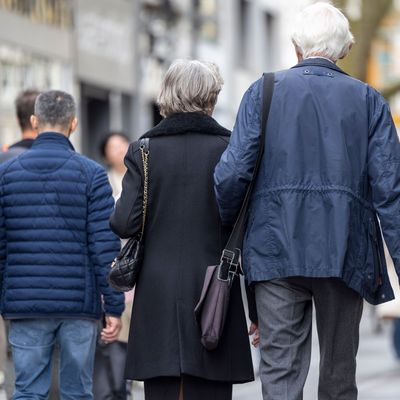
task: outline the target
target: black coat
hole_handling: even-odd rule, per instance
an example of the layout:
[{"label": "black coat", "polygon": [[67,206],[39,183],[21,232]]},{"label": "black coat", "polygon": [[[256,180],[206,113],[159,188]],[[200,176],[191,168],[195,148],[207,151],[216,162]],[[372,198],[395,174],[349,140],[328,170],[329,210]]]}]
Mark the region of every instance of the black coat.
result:
[{"label": "black coat", "polygon": [[[212,351],[205,350],[200,343],[200,333],[194,317],[194,309],[200,295],[207,266],[217,263],[227,237],[220,220],[213,187],[213,171],[228,143],[230,133],[210,117],[199,113],[178,113],[167,118],[143,136],[150,139],[149,186],[149,204],[144,237],[145,256],[140,277],[136,289],[130,331],[126,372],[126,378],[140,380],[162,376],[178,376],[186,374],[207,379],[231,382],[246,382],[254,379],[245,317],[243,307],[239,279],[233,286],[225,331],[219,347]],[[130,146],[125,160],[128,170],[124,178],[122,195],[111,218],[112,229],[122,238],[131,237],[140,231],[143,175],[139,146],[137,141]]]}]

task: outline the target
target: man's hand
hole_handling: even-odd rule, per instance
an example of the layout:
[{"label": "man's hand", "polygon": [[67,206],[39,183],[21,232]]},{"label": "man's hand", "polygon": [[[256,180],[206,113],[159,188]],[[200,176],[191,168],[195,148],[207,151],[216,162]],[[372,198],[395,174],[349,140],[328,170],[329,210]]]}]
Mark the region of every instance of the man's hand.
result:
[{"label": "man's hand", "polygon": [[249,336],[250,336],[254,335],[251,342],[254,347],[258,347],[259,345],[260,339],[258,325],[252,322],[249,328]]},{"label": "man's hand", "polygon": [[106,325],[101,332],[101,340],[106,343],[110,343],[116,340],[117,340],[119,334],[122,327],[122,323],[120,318],[115,317],[111,316],[107,316],[105,317]]}]

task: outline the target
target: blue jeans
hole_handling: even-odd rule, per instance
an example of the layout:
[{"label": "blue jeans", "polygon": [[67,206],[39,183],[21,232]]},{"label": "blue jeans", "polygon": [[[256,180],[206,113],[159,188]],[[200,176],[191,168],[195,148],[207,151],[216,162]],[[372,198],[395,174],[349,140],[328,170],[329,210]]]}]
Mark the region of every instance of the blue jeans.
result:
[{"label": "blue jeans", "polygon": [[48,398],[51,379],[51,363],[54,346],[58,343],[60,350],[60,395],[62,400],[93,400],[92,385],[93,370],[97,327],[97,322],[89,320],[65,319],[24,319],[24,320],[10,320],[9,341],[12,347],[13,359],[16,377],[15,389],[12,400],[44,400]]}]

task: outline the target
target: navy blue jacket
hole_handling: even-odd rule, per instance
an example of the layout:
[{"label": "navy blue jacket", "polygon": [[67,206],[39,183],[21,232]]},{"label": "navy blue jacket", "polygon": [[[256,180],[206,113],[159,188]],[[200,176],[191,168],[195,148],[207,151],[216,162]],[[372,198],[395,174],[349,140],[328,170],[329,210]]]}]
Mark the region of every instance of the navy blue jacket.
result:
[{"label": "navy blue jacket", "polygon": [[[245,272],[248,280],[253,282],[293,276],[342,278],[348,285],[374,304],[392,299],[394,295],[388,280],[377,214],[380,220],[385,239],[399,276],[400,275],[400,146],[388,105],[380,94],[369,86],[349,76],[334,64],[325,59],[308,59],[290,69],[275,73],[274,91],[266,133],[266,147],[252,198],[243,252]],[[261,80],[257,80],[246,92],[241,103],[231,141],[215,170],[216,193],[222,219],[226,223],[232,223],[236,217],[255,164],[259,140],[261,101]]]},{"label": "navy blue jacket", "polygon": [[119,316],[124,308],[124,297],[108,286],[106,278],[110,265],[120,248],[119,239],[111,232],[108,222],[114,203],[105,170],[98,164],[76,153],[68,139],[61,134],[48,132],[38,136],[30,150],[0,166],[0,252],[1,312],[5,318],[100,318],[102,311],[101,294],[104,298],[104,311],[110,315]]}]

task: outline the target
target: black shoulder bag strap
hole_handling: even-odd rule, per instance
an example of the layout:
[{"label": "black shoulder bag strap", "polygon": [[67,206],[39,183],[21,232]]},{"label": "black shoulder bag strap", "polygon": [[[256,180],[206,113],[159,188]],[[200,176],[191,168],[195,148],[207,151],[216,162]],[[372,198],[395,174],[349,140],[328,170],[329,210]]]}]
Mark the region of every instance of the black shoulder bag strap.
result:
[{"label": "black shoulder bag strap", "polygon": [[243,202],[233,229],[221,256],[221,267],[224,263],[228,268],[220,268],[220,279],[222,274],[225,275],[225,279],[229,277],[225,274],[228,272],[231,274],[236,274],[240,268],[241,258],[241,252],[248,214],[249,204],[259,169],[263,156],[265,144],[266,128],[274,87],[274,73],[263,73],[263,80],[262,113],[260,131],[260,140],[258,153],[254,169],[252,178],[250,182]]}]

